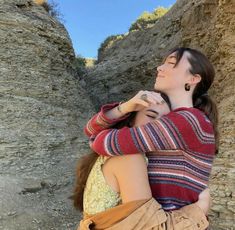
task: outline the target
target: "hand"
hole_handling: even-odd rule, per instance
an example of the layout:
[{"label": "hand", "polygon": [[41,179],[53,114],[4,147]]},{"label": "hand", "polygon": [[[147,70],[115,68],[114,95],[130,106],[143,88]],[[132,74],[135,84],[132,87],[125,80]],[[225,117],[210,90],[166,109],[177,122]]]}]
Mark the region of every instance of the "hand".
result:
[{"label": "hand", "polygon": [[210,207],[212,203],[211,197],[210,195],[210,191],[207,187],[206,189],[202,191],[199,195],[199,199],[198,200],[195,204],[199,206],[203,211],[205,214],[206,215],[208,214]]},{"label": "hand", "polygon": [[163,98],[161,97],[160,93],[158,93],[150,91],[139,91],[135,96],[126,102],[125,102],[120,105],[121,109],[121,112],[122,110],[124,114],[135,111],[139,111],[149,106],[150,106],[151,103],[156,104],[162,104],[165,102]]}]

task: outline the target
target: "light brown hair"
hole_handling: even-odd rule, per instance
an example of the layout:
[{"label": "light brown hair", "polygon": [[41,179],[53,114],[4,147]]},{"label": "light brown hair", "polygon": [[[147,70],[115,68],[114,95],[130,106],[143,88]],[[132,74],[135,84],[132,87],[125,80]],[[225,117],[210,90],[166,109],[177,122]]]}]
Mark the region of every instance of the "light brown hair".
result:
[{"label": "light brown hair", "polygon": [[[78,160],[76,170],[76,180],[73,195],[69,197],[69,198],[73,200],[74,207],[79,210],[83,212],[83,196],[85,187],[89,174],[99,155],[92,151],[90,153],[83,156]],[[133,122],[136,115],[136,112],[132,112],[129,117],[125,120],[121,121],[111,128],[115,128],[119,129],[126,126],[131,127]]]}]

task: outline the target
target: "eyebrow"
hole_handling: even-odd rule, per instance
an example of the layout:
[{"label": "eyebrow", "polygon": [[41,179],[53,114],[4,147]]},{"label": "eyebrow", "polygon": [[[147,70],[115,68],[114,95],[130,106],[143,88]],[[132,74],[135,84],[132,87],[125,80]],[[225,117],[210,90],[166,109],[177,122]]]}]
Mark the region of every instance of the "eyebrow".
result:
[{"label": "eyebrow", "polygon": [[176,56],[172,55],[166,58],[169,59],[173,59],[171,58],[176,59]]},{"label": "eyebrow", "polygon": [[171,55],[163,59],[162,63],[166,62],[167,60],[172,59],[176,60],[177,63],[177,57],[175,55]]},{"label": "eyebrow", "polygon": [[148,109],[147,111],[155,113],[156,115],[160,115],[159,114],[157,111],[150,109]]}]

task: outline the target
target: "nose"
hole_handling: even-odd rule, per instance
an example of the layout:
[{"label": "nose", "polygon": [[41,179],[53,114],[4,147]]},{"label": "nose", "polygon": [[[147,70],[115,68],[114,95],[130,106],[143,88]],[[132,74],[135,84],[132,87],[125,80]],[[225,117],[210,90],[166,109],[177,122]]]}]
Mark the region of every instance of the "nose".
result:
[{"label": "nose", "polygon": [[163,71],[163,64],[157,67],[157,72]]}]

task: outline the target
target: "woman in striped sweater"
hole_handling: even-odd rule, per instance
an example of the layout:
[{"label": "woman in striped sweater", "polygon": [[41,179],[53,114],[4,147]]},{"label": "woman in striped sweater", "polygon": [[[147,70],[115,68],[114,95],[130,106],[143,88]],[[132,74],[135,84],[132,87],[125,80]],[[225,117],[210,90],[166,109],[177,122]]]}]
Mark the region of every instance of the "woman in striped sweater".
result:
[{"label": "woman in striped sweater", "polygon": [[155,199],[160,202],[165,210],[174,210],[197,201],[199,193],[207,187],[213,159],[218,146],[217,123],[217,113],[216,106],[209,97],[207,93],[214,79],[214,71],[213,67],[206,57],[200,52],[196,50],[188,48],[179,48],[170,52],[164,61],[162,65],[158,67],[155,89],[167,95],[171,103],[172,111],[168,114],[155,121],[139,127],[134,127],[130,128],[126,127],[119,130],[111,128],[115,123],[133,111],[138,111],[156,102],[160,103],[162,99],[158,96],[147,91],[141,91],[133,98],[119,105],[115,104],[103,106],[101,111],[90,120],[85,128],[85,132],[90,138],[91,148],[100,155],[109,156],[116,156],[129,154],[146,153],[149,161],[148,169],[148,173],[152,194]]},{"label": "woman in striped sweater", "polygon": [[[76,180],[76,184],[72,198],[74,201],[74,206],[83,212],[83,219],[80,223],[79,229],[89,229],[90,224],[93,229],[104,229],[116,226],[117,229],[124,229],[120,226],[125,226],[125,229],[132,229],[131,225],[119,221],[125,219],[125,222],[135,222],[141,219],[142,221],[138,224],[141,229],[149,229],[148,224],[152,228],[160,230],[167,229],[183,229],[187,227],[188,230],[203,229],[208,225],[203,212],[208,211],[209,201],[209,195],[208,191],[204,191],[200,196],[200,200],[192,205],[186,206],[176,212],[168,213],[163,212],[160,205],[152,198],[151,190],[149,184],[146,165],[147,161],[141,154],[129,155],[115,157],[99,156],[95,153],[91,153],[82,157],[79,161],[77,167]],[[159,104],[152,104],[142,110],[129,114],[127,118],[121,119],[113,128],[119,129],[123,127],[134,127],[146,124],[157,119],[170,112],[170,106],[166,102]],[[148,209],[148,212],[144,211],[141,215],[141,210]],[[138,227],[134,224],[134,230]]]}]

